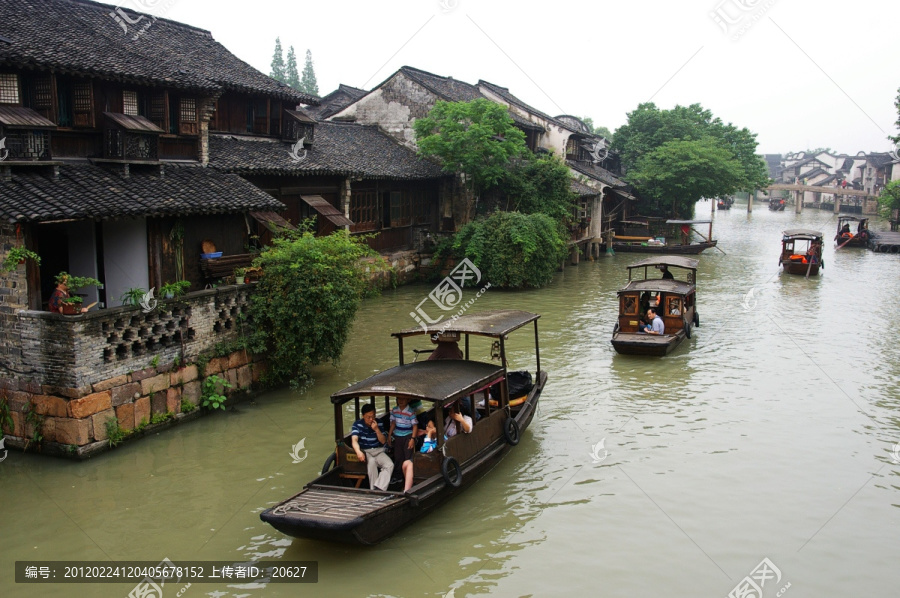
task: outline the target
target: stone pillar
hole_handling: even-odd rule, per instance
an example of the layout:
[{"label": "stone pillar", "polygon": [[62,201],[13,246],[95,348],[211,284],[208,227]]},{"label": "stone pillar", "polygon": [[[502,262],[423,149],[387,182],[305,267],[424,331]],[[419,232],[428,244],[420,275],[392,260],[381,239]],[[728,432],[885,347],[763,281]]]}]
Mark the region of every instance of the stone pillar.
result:
[{"label": "stone pillar", "polygon": [[798,214],[802,213],[803,201],[803,192],[798,190],[796,193],[795,209],[795,213]]},{"label": "stone pillar", "polygon": [[748,206],[747,211],[748,213],[752,213],[754,198],[755,200],[756,191],[754,190],[748,194]]},{"label": "stone pillar", "polygon": [[579,265],[579,259],[580,253],[579,248],[577,244],[572,246],[570,260],[571,265]]},{"label": "stone pillar", "polygon": [[[350,209],[352,186],[350,177],[346,177],[340,191],[339,203],[339,207],[342,211],[347,219],[350,220]],[[348,231],[350,226],[346,225],[343,228]]]},{"label": "stone pillar", "polygon": [[834,202],[833,213],[835,214],[839,214],[841,206],[841,195],[835,194],[834,198]]}]

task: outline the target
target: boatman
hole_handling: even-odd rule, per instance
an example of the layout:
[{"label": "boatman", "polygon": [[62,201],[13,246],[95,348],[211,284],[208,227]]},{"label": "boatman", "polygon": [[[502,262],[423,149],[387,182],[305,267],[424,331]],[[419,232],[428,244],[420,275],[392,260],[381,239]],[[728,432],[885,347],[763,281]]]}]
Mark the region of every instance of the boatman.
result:
[{"label": "boatman", "polygon": [[352,446],[359,461],[366,463],[370,486],[370,489],[387,490],[394,466],[392,459],[385,452],[386,436],[375,416],[375,407],[371,404],[366,404],[361,408],[362,418],[355,421],[352,427],[351,438]]}]

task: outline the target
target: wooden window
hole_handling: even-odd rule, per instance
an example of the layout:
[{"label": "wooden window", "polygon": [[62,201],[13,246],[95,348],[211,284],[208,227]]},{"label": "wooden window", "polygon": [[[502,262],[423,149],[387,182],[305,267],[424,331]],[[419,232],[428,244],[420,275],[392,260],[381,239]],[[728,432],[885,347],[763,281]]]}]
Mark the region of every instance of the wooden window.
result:
[{"label": "wooden window", "polygon": [[196,99],[192,98],[181,98],[179,103],[180,107],[179,114],[179,134],[186,135],[198,135],[198,121],[197,104]]},{"label": "wooden window", "polygon": [[639,304],[637,295],[626,294],[622,296],[621,315],[638,315],[638,306]]},{"label": "wooden window", "polygon": [[52,108],[52,93],[51,80],[50,76],[43,76],[32,79],[30,87],[30,107],[35,110],[40,112],[46,117]]},{"label": "wooden window", "polygon": [[166,129],[165,122],[166,124],[166,92],[154,92],[150,98],[149,120],[150,120],[160,128],[164,130]]},{"label": "wooden window", "polygon": [[667,296],[665,315],[670,316],[680,316],[682,313],[682,309],[681,298],[676,296]]},{"label": "wooden window", "polygon": [[390,226],[393,227],[405,226],[410,224],[410,196],[408,192],[404,191],[392,191],[390,194],[390,202],[389,206],[390,214]]},{"label": "wooden window", "polygon": [[135,91],[127,91],[123,91],[123,114],[133,116],[139,116],[139,102],[138,93]]},{"label": "wooden window", "polygon": [[92,86],[90,82],[76,82],[73,86],[73,108],[74,126],[79,127],[93,127],[93,105]]},{"label": "wooden window", "polygon": [[20,97],[18,76],[14,74],[0,73],[0,104],[15,104],[17,105],[21,103]]},{"label": "wooden window", "polygon": [[350,220],[354,223],[350,230],[353,232],[373,230],[377,228],[378,215],[377,195],[374,189],[367,190],[354,190],[351,195],[350,206]]}]

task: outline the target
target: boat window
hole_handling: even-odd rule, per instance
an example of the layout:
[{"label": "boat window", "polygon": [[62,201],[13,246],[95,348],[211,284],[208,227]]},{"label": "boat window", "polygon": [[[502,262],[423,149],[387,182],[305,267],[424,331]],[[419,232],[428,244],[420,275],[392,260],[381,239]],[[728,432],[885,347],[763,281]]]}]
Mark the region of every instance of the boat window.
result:
[{"label": "boat window", "polygon": [[627,294],[622,296],[621,314],[625,315],[638,315],[638,296],[636,295]]},{"label": "boat window", "polygon": [[680,316],[682,313],[682,305],[680,297],[674,296],[676,297],[668,297],[666,303],[666,311],[665,313],[669,316]]}]

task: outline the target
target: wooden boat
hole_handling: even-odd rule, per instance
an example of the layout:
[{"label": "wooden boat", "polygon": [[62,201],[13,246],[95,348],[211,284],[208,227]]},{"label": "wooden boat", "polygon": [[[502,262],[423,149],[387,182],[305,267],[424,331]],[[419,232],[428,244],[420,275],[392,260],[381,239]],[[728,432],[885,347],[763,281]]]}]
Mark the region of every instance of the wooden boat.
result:
[{"label": "wooden boat", "polygon": [[[712,220],[666,220],[666,225],[678,225],[682,227],[682,243],[659,243],[653,242],[647,237],[614,235],[613,248],[615,252],[638,253],[646,253],[664,255],[696,255],[707,249],[717,247],[717,240],[712,239]],[[695,232],[704,240],[701,242],[690,243],[690,229]],[[693,227],[693,225],[704,225],[709,224],[708,236]]]},{"label": "wooden boat", "polygon": [[[537,322],[539,315],[518,310],[497,310],[461,316],[444,328],[440,324],[393,333],[399,342],[400,364],[333,394],[331,400],[334,406],[336,450],[326,461],[321,475],[307,484],[304,490],[262,513],[260,518],[289,536],[366,544],[376,544],[427,513],[474,482],[517,444],[533,418],[548,374],[540,368]],[[414,456],[414,484],[408,493],[401,492],[403,484],[392,483],[386,491],[370,490],[365,463],[359,462],[352,447],[347,416],[361,417],[361,406],[365,403],[376,405],[377,416],[387,431],[391,400],[398,397],[420,400],[427,407],[437,428],[438,448],[429,453],[416,452]],[[511,401],[507,362],[508,335],[532,322],[536,375],[533,387]],[[429,334],[465,339],[464,359],[404,362],[404,338]],[[455,435],[444,441],[445,410],[449,405],[471,396],[480,417],[474,423],[471,433]],[[486,337],[494,342],[485,347],[487,354],[500,356],[500,363],[471,360],[470,337]],[[522,334],[511,337],[516,341],[526,341],[531,335]]]},{"label": "wooden boat", "polygon": [[771,211],[785,211],[786,201],[782,198],[774,198],[774,197],[769,200],[769,204],[768,206]]},{"label": "wooden boat", "polygon": [[730,210],[734,202],[734,199],[730,197],[726,197],[724,198],[719,198],[717,201],[717,210]]},{"label": "wooden boat", "polygon": [[867,247],[870,236],[868,228],[868,218],[841,214],[838,218],[837,232],[834,239],[839,248],[846,247],[859,247],[863,248]]},{"label": "wooden boat", "polygon": [[[649,258],[628,266],[629,283],[618,291],[619,311],[618,320],[614,327],[611,343],[619,354],[665,356],[686,338],[690,338],[692,327],[699,327],[699,316],[695,305],[697,260],[678,256],[662,256],[657,258]],[[658,335],[639,332],[648,306],[657,310],[664,323],[665,333]],[[684,279],[648,278],[652,268],[662,268],[675,267],[685,272]],[[643,279],[632,280],[635,270],[639,273],[643,268]]]},{"label": "wooden boat", "polygon": [[823,232],[807,229],[790,229],[783,232],[782,245],[782,251],[779,259],[779,263],[786,273],[809,276],[818,274],[820,267],[824,269],[824,263],[822,258]]}]

